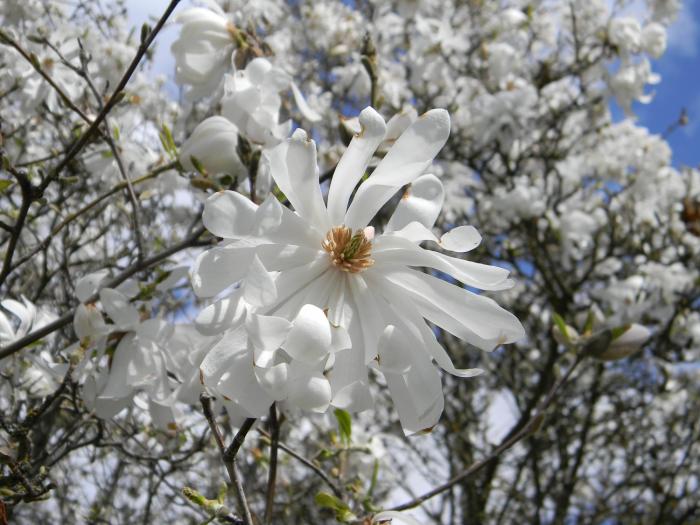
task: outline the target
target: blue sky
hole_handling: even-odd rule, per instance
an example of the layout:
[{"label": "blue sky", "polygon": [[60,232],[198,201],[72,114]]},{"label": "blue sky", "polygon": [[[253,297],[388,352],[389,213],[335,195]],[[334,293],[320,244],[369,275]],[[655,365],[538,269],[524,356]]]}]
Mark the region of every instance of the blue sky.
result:
[{"label": "blue sky", "polygon": [[[673,163],[676,167],[685,166],[697,166],[700,162],[700,0],[684,0],[684,6],[678,18],[669,31],[669,43],[667,51],[660,59],[652,62],[653,70],[662,76],[660,84],[646,88],[655,93],[654,100],[649,105],[635,104],[634,110],[638,118],[637,122],[654,133],[663,134],[677,119],[683,107],[687,110],[689,119],[688,125],[673,132],[667,138],[673,151]],[[171,81],[173,77],[173,61],[169,48],[177,34],[177,27],[170,25],[159,35],[154,72],[165,75]],[[167,4],[167,0],[126,0],[132,23],[138,27],[145,21],[160,15]],[[634,0],[628,9],[632,14],[642,12],[641,0]],[[612,108],[616,119],[622,118],[622,112],[613,103]],[[178,11],[192,4],[191,0],[183,0]],[[174,96],[176,91],[170,83]]]},{"label": "blue sky", "polygon": [[669,32],[669,46],[666,53],[658,60],[652,62],[652,69],[662,76],[660,84],[647,88],[655,92],[654,100],[649,105],[635,104],[634,110],[638,117],[638,123],[648,128],[651,132],[662,134],[678,117],[683,107],[688,111],[689,122],[687,126],[676,130],[666,138],[673,151],[673,164],[678,167],[683,166],[695,166],[700,164],[700,0],[685,0],[683,10]]}]

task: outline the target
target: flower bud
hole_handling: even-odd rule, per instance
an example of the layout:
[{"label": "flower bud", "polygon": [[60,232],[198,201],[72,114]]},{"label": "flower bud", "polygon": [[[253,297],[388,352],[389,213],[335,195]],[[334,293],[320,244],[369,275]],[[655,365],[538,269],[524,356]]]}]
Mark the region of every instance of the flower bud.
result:
[{"label": "flower bud", "polygon": [[243,176],[247,173],[237,153],[238,137],[238,130],[236,126],[225,118],[219,116],[215,116],[206,119],[197,126],[181,148],[180,155],[180,161],[183,167],[188,170],[204,169],[208,174],[228,174],[236,176]]}]

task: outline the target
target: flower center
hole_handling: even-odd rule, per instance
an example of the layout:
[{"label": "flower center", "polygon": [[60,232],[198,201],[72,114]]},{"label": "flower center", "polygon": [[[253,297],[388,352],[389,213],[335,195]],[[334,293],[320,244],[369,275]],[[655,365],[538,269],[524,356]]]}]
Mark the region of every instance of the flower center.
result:
[{"label": "flower center", "polygon": [[344,272],[357,273],[365,270],[374,264],[374,260],[370,257],[372,244],[371,241],[373,230],[367,229],[357,231],[353,234],[351,229],[345,226],[338,226],[331,229],[327,234],[325,239],[322,243],[323,249],[329,254],[332,264]]}]

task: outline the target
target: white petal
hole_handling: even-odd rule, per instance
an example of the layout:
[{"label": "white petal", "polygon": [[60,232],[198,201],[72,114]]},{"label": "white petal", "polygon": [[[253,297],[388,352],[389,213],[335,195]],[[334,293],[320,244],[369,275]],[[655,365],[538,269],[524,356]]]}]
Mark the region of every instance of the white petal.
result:
[{"label": "white petal", "polygon": [[246,351],[247,345],[247,336],[244,329],[241,327],[225,334],[211,349],[204,358],[200,366],[200,377],[204,385],[215,387],[222,375],[230,368],[235,356]]},{"label": "white petal", "polygon": [[292,327],[282,347],[291,357],[311,364],[316,363],[330,352],[332,339],[330,326],[326,317],[322,310],[315,306],[308,304],[303,306],[292,323]]},{"label": "white petal", "polygon": [[252,262],[255,252],[255,248],[248,245],[241,245],[235,243],[212,248],[200,254],[195,261],[191,273],[191,281],[195,294],[200,297],[211,297],[219,293],[245,276]]},{"label": "white petal", "polygon": [[412,182],[425,171],[447,140],[450,129],[450,120],[447,111],[440,109],[434,109],[419,117],[399,138],[372,174],[359,188],[347,212],[344,224],[352,229],[360,229],[365,227],[379,210],[401,186]]},{"label": "white petal", "polygon": [[86,275],[77,280],[75,287],[75,294],[79,301],[84,302],[98,291],[101,283],[104,281],[109,274],[109,270],[102,270]]},{"label": "white petal", "polygon": [[207,171],[212,174],[226,173],[237,176],[246,176],[247,172],[237,153],[238,137],[238,128],[229,120],[220,116],[213,116],[204,120],[195,128],[190,136],[180,148],[180,162],[186,170],[194,170],[195,168],[192,157],[196,158]]},{"label": "white petal", "polygon": [[247,275],[244,282],[244,299],[250,304],[257,307],[265,306],[273,303],[277,297],[277,291],[274,279],[274,275],[265,269],[257,255],[254,255],[250,264]]},{"label": "white petal", "polygon": [[246,306],[241,296],[240,290],[238,290],[229,297],[220,300],[200,311],[195,320],[195,327],[202,333],[206,335],[214,335],[235,327],[244,321],[246,313]]},{"label": "white petal", "polygon": [[386,140],[393,143],[418,117],[416,110],[411,105],[405,109],[393,115],[387,123]]},{"label": "white petal", "polygon": [[371,408],[375,403],[367,383],[363,381],[355,381],[338,390],[333,395],[331,403],[334,407],[340,408],[352,412],[359,412]]},{"label": "white petal", "polygon": [[377,355],[377,344],[387,324],[383,313],[384,305],[378,302],[382,300],[380,296],[370,289],[366,281],[359,275],[349,277],[348,282],[356,308],[354,323],[359,323],[362,336],[361,341],[354,340],[355,344],[354,351],[358,351],[362,350],[366,364],[372,361]]},{"label": "white petal", "polygon": [[398,236],[409,240],[417,244],[426,241],[431,241],[437,243],[439,242],[438,238],[427,228],[419,222],[413,221],[401,229],[390,233],[389,236]]},{"label": "white petal", "polygon": [[401,288],[413,302],[424,317],[452,334],[485,350],[490,350],[501,344],[513,342],[524,337],[524,329],[516,317],[499,306],[491,299],[471,292],[432,276],[411,270],[397,271],[385,274],[386,280]]},{"label": "white petal", "polygon": [[320,190],[318,169],[316,163],[316,149],[314,140],[308,140],[306,134],[302,129],[297,129],[291,138],[272,149],[263,152],[263,161],[268,163],[270,172],[278,186],[300,216],[312,224],[321,225],[321,229],[325,231],[329,230],[327,215]]},{"label": "white petal", "polygon": [[268,368],[255,367],[255,374],[260,384],[275,401],[281,401],[287,398],[288,392],[288,366],[285,362]]},{"label": "white petal", "polygon": [[389,346],[394,346],[396,351],[403,351],[410,362],[410,369],[404,374],[382,370],[386,379],[392,398],[399,414],[402,426],[406,434],[412,434],[432,428],[438,421],[444,406],[444,400],[439,372],[432,363],[429,357],[409,341],[405,333],[396,330],[388,335],[386,342]]},{"label": "white petal", "polygon": [[19,336],[26,334],[29,330],[34,322],[36,314],[36,309],[32,303],[24,299],[24,304],[21,303],[12,299],[6,299],[1,302],[2,306],[16,316],[20,322],[18,327],[16,333]]},{"label": "white petal", "polygon": [[229,191],[221,191],[210,196],[205,203],[202,219],[204,225],[210,232],[219,237],[234,239],[240,238],[250,234],[253,229],[256,209],[259,207],[249,199],[237,192]]},{"label": "white petal", "polygon": [[73,324],[76,335],[81,341],[87,337],[96,337],[104,334],[108,332],[106,325],[102,316],[95,306],[80,304],[75,311]]},{"label": "white petal", "polygon": [[378,353],[380,369],[383,373],[405,374],[410,370],[412,362],[409,354],[405,349],[410,345],[416,344],[408,336],[395,326],[389,325],[384,330],[378,342]]},{"label": "white petal", "polygon": [[471,250],[477,247],[481,241],[481,236],[473,226],[460,226],[450,230],[441,237],[440,244],[444,249],[451,251],[463,253]]},{"label": "white petal", "polygon": [[312,122],[317,122],[322,119],[321,115],[311,108],[308,104],[303,95],[294,82],[291,82],[290,86],[292,91],[293,96],[296,104],[303,117]]},{"label": "white petal", "polygon": [[424,249],[405,239],[397,236],[383,236],[374,253],[375,264],[376,270],[386,267],[404,266],[429,267],[445,273],[467,285],[486,290],[501,290],[511,288],[513,283],[508,279],[509,271],[500,267],[472,262]]},{"label": "white petal", "polygon": [[338,163],[333,175],[328,194],[328,211],[331,223],[335,225],[342,224],[347,208],[350,197],[356,186],[363,176],[370,161],[377,148],[383,139],[386,129],[386,125],[383,118],[372,107],[367,107],[360,113],[359,122],[361,129],[359,133],[355,135]]},{"label": "white petal", "polygon": [[325,412],[330,404],[331,396],[331,389],[329,381],[321,373],[312,371],[301,366],[290,366],[288,384],[288,402],[297,407],[307,410],[318,412]]},{"label": "white petal", "polygon": [[[280,348],[292,327],[292,324],[284,318],[273,316],[267,316],[256,314],[250,314],[246,321],[246,330],[256,352],[271,352]],[[263,366],[258,361],[256,355],[256,365]]]},{"label": "white petal", "polygon": [[287,152],[286,161],[290,181],[294,186],[298,201],[292,203],[300,216],[307,219],[310,223],[323,225],[323,229],[330,229],[328,218],[319,183],[319,173],[316,158],[316,145],[314,141],[308,138],[303,130],[297,129],[289,140],[289,147]]},{"label": "white petal", "polygon": [[224,373],[220,378],[216,386],[216,391],[226,398],[234,401],[254,417],[260,417],[265,415],[274,400],[260,384],[254,370],[253,357],[252,352],[242,352],[235,355]]},{"label": "white petal", "polygon": [[126,296],[115,290],[108,288],[104,288],[98,293],[104,310],[119,328],[125,329],[137,325],[139,321],[139,315],[138,311],[134,306],[130,304]]},{"label": "white petal", "polygon": [[444,189],[440,180],[435,175],[427,174],[419,177],[408,187],[398,204],[387,225],[385,231],[401,230],[406,226],[415,221],[428,228],[432,228],[440,213],[444,200]]}]

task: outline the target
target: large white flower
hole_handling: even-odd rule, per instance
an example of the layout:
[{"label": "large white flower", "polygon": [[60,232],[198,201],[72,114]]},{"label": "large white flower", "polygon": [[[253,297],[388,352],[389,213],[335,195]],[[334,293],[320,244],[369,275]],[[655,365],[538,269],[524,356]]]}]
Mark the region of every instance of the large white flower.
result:
[{"label": "large white flower", "polygon": [[[225,241],[199,256],[192,271],[193,288],[200,297],[211,297],[240,282],[233,294],[202,310],[197,321],[202,332],[215,333],[239,328],[251,312],[293,320],[308,303],[324,310],[331,324],[348,332],[352,347],[332,351],[324,370],[331,386],[331,404],[351,410],[367,409],[371,402],[368,387],[368,365],[376,368],[384,375],[406,432],[417,432],[432,427],[440,416],[444,403],[438,366],[450,373],[465,377],[476,375],[480,370],[457,370],[425,320],[485,351],[519,339],[525,334],[519,321],[489,298],[413,268],[423,267],[442,272],[470,287],[486,290],[501,290],[512,286],[506,270],[421,248],[423,242],[436,243],[445,250],[460,253],[476,248],[482,239],[471,226],[456,227],[438,239],[431,231],[441,209],[444,193],[440,179],[424,173],[449,136],[450,122],[446,110],[431,110],[417,119],[401,134],[370,176],[355,190],[386,132],[385,120],[370,107],[360,114],[361,131],[356,134],[335,170],[325,205],[320,187],[315,143],[300,129],[291,138],[263,154],[263,162],[295,211],[288,209],[271,195],[259,206],[234,191],[219,192],[208,199],[203,216],[205,227]],[[405,185],[410,185],[380,236],[368,225],[380,209]]]}]

